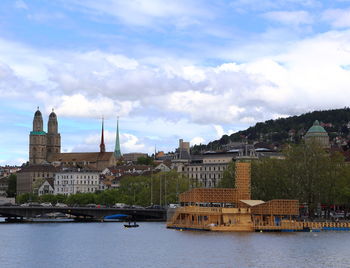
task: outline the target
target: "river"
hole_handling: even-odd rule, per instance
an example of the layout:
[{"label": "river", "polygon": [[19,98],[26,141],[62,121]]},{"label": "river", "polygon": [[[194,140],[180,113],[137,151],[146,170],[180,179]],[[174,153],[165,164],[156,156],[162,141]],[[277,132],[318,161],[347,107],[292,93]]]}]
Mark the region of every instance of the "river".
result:
[{"label": "river", "polygon": [[140,223],[140,228],[125,229],[122,223],[70,223],[0,224],[0,267],[13,268],[49,268],[80,267],[84,268],[135,267],[276,267],[350,267],[350,232],[291,233],[226,233],[179,231],[166,229],[164,223],[149,223]]}]

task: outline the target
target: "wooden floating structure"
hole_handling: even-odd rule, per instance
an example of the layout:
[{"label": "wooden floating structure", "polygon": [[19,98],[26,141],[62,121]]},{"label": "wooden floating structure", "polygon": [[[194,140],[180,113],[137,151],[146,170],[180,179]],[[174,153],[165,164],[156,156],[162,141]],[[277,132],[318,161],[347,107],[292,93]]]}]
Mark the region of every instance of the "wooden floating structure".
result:
[{"label": "wooden floating structure", "polygon": [[299,213],[299,200],[276,199],[265,202],[261,200],[251,200],[251,162],[247,159],[243,159],[236,161],[235,188],[194,188],[180,195],[180,202],[182,206],[168,214],[167,228],[183,230],[203,230],[207,231],[246,232],[282,232],[334,230],[341,231],[350,230],[350,223],[330,222],[312,222],[298,221]]}]

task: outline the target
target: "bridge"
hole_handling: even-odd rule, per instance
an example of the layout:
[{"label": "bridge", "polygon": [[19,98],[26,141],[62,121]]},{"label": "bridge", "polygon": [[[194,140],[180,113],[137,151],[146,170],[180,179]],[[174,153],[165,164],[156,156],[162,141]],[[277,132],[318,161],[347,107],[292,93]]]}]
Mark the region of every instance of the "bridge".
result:
[{"label": "bridge", "polygon": [[160,221],[166,221],[166,209],[147,209],[125,208],[106,208],[84,207],[44,207],[34,206],[30,207],[12,206],[0,206],[0,215],[8,220],[14,220],[12,221],[34,218],[40,215],[43,215],[51,213],[59,212],[61,213],[75,216],[74,219],[79,220],[103,220],[105,216],[108,216],[118,214],[125,214],[138,221],[145,221],[149,220]]}]

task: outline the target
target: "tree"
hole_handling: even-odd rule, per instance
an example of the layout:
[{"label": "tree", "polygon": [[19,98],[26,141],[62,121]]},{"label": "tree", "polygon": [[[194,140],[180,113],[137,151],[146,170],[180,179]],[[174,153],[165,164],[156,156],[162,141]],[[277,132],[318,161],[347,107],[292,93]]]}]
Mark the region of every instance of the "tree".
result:
[{"label": "tree", "polygon": [[154,165],[153,159],[151,157],[147,156],[140,156],[142,157],[138,157],[137,160],[137,164],[144,165]]},{"label": "tree", "polygon": [[17,175],[15,174],[11,174],[8,178],[8,188],[6,192],[7,193],[7,197],[15,197],[16,193],[17,179]]},{"label": "tree", "polygon": [[228,165],[227,169],[223,172],[223,176],[221,180],[219,182],[217,187],[220,188],[234,188],[235,186],[235,162],[230,162]]},{"label": "tree", "polygon": [[350,197],[348,189],[350,189],[350,166],[346,165],[344,161],[344,157],[338,153],[332,154],[327,153],[318,143],[310,143],[290,146],[284,151],[285,159],[265,159],[253,162],[252,169],[252,194],[254,199],[268,200],[278,198],[293,199],[297,199],[302,203],[307,203],[309,208],[310,214],[312,217],[315,211],[323,204],[330,205],[350,201]]}]

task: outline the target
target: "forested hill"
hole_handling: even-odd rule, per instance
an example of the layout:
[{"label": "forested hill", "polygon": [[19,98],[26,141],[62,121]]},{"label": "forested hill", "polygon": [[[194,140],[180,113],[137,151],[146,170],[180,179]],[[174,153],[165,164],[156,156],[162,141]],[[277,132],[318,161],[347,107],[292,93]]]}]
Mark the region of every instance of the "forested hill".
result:
[{"label": "forested hill", "polygon": [[350,108],[344,108],[342,109],[327,110],[321,111],[316,111],[300,115],[301,116],[295,116],[262,122],[257,123],[256,125],[245,130],[234,133],[229,136],[227,135],[222,136],[221,139],[213,141],[205,145],[196,145],[192,147],[192,153],[195,154],[205,151],[212,150],[220,150],[225,148],[225,145],[231,142],[241,142],[247,139],[250,142],[256,141],[279,144],[287,143],[288,142],[299,143],[306,132],[312,125],[315,120],[319,120],[330,136],[331,140],[338,136],[345,138],[349,135],[348,123],[350,120]]}]

